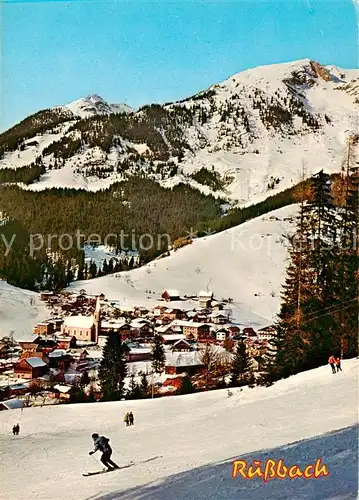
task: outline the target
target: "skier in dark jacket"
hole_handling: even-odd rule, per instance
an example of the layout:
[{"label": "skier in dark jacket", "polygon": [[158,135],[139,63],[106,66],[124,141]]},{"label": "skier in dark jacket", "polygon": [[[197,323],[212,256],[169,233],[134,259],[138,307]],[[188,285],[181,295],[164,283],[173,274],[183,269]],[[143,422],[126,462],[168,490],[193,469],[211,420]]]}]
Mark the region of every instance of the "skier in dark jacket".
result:
[{"label": "skier in dark jacket", "polygon": [[132,412],[132,410],[129,414],[129,423],[130,425],[134,425],[134,416]]},{"label": "skier in dark jacket", "polygon": [[98,450],[102,452],[101,461],[107,468],[107,471],[113,470],[119,468],[117,464],[114,463],[111,459],[112,450],[109,444],[109,439],[103,436],[99,436],[96,432],[92,436],[94,443],[94,450],[88,453],[91,455]]}]

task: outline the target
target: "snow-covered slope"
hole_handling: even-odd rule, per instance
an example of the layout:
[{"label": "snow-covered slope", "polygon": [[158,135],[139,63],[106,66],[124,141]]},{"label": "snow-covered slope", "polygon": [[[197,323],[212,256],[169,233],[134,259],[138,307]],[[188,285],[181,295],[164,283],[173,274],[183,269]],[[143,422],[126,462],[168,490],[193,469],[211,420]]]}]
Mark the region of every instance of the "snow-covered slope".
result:
[{"label": "snow-covered slope", "polygon": [[[156,260],[141,268],[90,280],[77,282],[70,286],[71,290],[85,289],[89,293],[104,293],[108,299],[118,299],[123,306],[144,305],[155,305],[165,289],[177,289],[181,295],[192,296],[207,288],[213,291],[217,298],[233,298],[231,306],[233,317],[244,325],[265,326],[272,322],[279,309],[280,301],[279,295],[284,278],[286,266],[287,252],[285,235],[293,231],[294,226],[293,221],[298,208],[294,205],[280,209],[223,232],[193,241],[193,243],[173,253],[168,257]],[[195,307],[195,303],[188,301],[177,305]]]},{"label": "snow-covered slope", "polygon": [[0,337],[8,336],[12,330],[17,340],[31,337],[33,328],[35,324],[45,319],[49,313],[46,307],[39,299],[38,294],[30,291],[14,287],[8,284],[0,279]]},{"label": "snow-covered slope", "polygon": [[[347,500],[357,498],[358,479],[357,454],[358,393],[357,387],[358,359],[343,361],[343,372],[333,375],[328,365],[279,382],[270,388],[234,389],[232,397],[228,398],[226,390],[149,400],[55,406],[1,412],[2,440],[2,470],[1,495],[4,500],[121,500],[239,500],[295,500]],[[269,458],[276,460],[283,459],[285,465],[298,465],[303,468],[319,459],[327,466],[330,476],[317,479],[272,480],[231,478],[233,459],[247,460],[248,466],[254,460],[264,461]],[[80,473],[102,469],[96,456],[91,457],[87,454],[92,448],[91,435],[94,431],[109,437],[114,451],[113,458],[120,466],[131,459],[137,462],[152,459],[141,464],[113,473],[84,478]],[[124,427],[123,414],[130,410],[134,411],[135,425],[129,428]],[[10,430],[16,421],[21,425],[20,436],[13,437]]]},{"label": "snow-covered slope", "polygon": [[109,104],[101,97],[95,94],[91,94],[85,98],[81,98],[66,105],[64,107],[72,112],[76,116],[83,118],[87,118],[99,114],[104,114],[105,115],[113,113],[131,112],[135,111],[131,107],[125,104]]},{"label": "snow-covered slope", "polygon": [[[91,96],[74,102],[60,109],[71,111],[71,127],[60,126],[49,150],[33,147],[31,156],[28,148],[8,149],[0,163],[0,168],[15,168],[29,164],[39,156],[47,170],[41,179],[27,188],[39,190],[51,187],[69,187],[98,191],[129,175],[140,171],[168,187],[184,182],[199,188],[206,193],[215,191],[216,196],[226,197],[243,205],[259,201],[298,182],[303,174],[307,177],[323,168],[330,173],[340,171],[348,137],[359,131],[359,71],[321,65],[308,59],[260,67],[244,71],[189,98],[162,106],[156,105],[144,107],[117,120],[112,119],[110,113],[122,111],[134,111],[124,105],[110,105],[98,96]],[[200,184],[192,177],[202,168],[216,172],[221,185]],[[86,124],[76,124],[76,117],[91,117]],[[100,115],[108,115],[109,123],[99,120]],[[70,155],[66,150],[69,145],[74,147]],[[40,146],[44,141],[37,137]]]}]

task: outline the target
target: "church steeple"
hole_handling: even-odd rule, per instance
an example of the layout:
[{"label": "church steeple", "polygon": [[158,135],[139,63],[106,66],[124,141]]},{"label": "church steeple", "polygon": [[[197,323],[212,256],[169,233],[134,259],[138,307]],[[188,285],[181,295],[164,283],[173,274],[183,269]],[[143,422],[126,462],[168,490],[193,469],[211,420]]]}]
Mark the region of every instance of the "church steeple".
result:
[{"label": "church steeple", "polygon": [[97,296],[95,312],[94,311],[94,316],[95,336],[95,342],[98,343],[98,338],[100,334],[101,328],[101,309],[100,296]]}]

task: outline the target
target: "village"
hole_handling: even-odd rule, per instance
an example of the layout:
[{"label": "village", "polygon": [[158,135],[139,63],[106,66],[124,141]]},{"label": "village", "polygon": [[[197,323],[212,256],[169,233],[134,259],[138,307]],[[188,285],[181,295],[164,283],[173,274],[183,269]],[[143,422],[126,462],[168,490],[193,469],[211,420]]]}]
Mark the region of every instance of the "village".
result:
[{"label": "village", "polygon": [[[207,390],[226,386],[235,347],[240,340],[244,341],[254,375],[259,373],[271,340],[276,334],[275,328],[271,324],[256,331],[250,326],[236,325],[231,316],[230,300],[216,300],[212,291],[201,291],[192,297],[184,297],[176,290],[164,290],[157,305],[149,310],[142,306],[125,308],[117,301],[108,301],[103,293],[92,297],[82,290],[78,294],[47,292],[42,292],[39,297],[48,307],[51,316],[35,326],[28,338],[16,341],[11,334],[0,341],[0,410],[82,401],[78,394],[92,395],[94,401],[101,400],[101,388],[98,378],[98,371],[107,337],[111,334],[119,335],[125,347],[125,358],[127,369],[125,385],[127,390],[142,377],[148,378],[148,397],[157,397],[178,394],[185,380],[190,379],[195,390]],[[161,341],[165,354],[164,368],[162,373],[155,372],[152,367],[152,349],[155,337]]]}]

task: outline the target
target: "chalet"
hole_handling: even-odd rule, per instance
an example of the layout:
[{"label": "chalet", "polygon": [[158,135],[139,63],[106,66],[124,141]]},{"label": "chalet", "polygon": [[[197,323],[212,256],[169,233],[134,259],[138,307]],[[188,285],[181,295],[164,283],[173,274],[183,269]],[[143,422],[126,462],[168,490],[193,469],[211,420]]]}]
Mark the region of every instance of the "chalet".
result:
[{"label": "chalet", "polygon": [[16,383],[18,384],[13,384],[9,385],[9,389],[11,397],[12,396],[18,396],[25,395],[28,391],[28,387],[26,384],[20,383]]},{"label": "chalet", "polygon": [[192,319],[193,322],[204,323],[209,323],[210,321],[210,311],[206,309],[202,309],[202,310],[197,311],[193,314]]},{"label": "chalet", "polygon": [[46,363],[41,359],[37,357],[26,358],[21,360],[14,365],[14,374],[17,378],[28,379],[32,379],[41,377],[48,373],[48,367]]},{"label": "chalet", "polygon": [[1,401],[0,404],[0,411],[3,411],[15,409],[22,409],[23,407],[23,403],[21,400],[14,398],[15,399],[10,399],[5,401]]},{"label": "chalet", "polygon": [[51,322],[43,322],[36,325],[35,326],[33,332],[36,335],[43,335],[48,336],[53,335],[55,331],[54,324]]},{"label": "chalet", "polygon": [[131,344],[127,344],[128,350],[125,355],[126,362],[144,361],[148,361],[152,359],[151,349],[150,348],[142,347],[138,347],[137,345],[133,345],[130,343]]},{"label": "chalet", "polygon": [[191,321],[185,322],[183,321],[179,323],[182,328],[182,331],[188,340],[189,339],[204,340],[210,338],[210,325],[205,323],[189,322]]},{"label": "chalet", "polygon": [[70,400],[72,394],[73,394],[78,391],[78,388],[74,386],[68,385],[56,384],[53,388],[56,393],[58,398],[66,401]]},{"label": "chalet", "polygon": [[130,323],[130,329],[131,327],[130,333],[131,337],[135,338],[138,337],[144,338],[153,336],[153,329],[149,321],[144,319],[138,318],[137,318]]},{"label": "chalet", "polygon": [[121,335],[122,340],[123,340],[127,339],[130,335],[131,329],[130,323],[129,323],[122,319],[123,320],[116,320],[102,321],[101,324],[101,335],[107,335],[110,333],[117,333]]},{"label": "chalet", "polygon": [[167,290],[163,292],[161,296],[166,302],[180,300],[180,295],[178,291],[176,290]]},{"label": "chalet", "polygon": [[166,358],[165,369],[165,373],[168,374],[173,375],[181,373],[186,373],[190,375],[203,372],[205,368],[203,363],[197,351],[192,352],[167,354]]},{"label": "chalet", "polygon": [[184,311],[180,310],[182,309],[174,308],[167,308],[169,309],[165,309],[160,316],[159,319],[166,319],[170,321],[172,321],[178,319],[183,319],[185,315]]},{"label": "chalet", "polygon": [[191,344],[184,339],[179,339],[181,340],[177,340],[172,346],[172,349],[171,347],[172,352],[189,352],[193,350]]},{"label": "chalet", "polygon": [[220,341],[224,341],[228,339],[230,335],[230,333],[228,329],[222,328],[216,331],[216,340]]},{"label": "chalet", "polygon": [[176,390],[181,389],[184,380],[188,378],[188,377],[187,373],[179,373],[181,374],[173,375],[169,375],[165,380],[162,387],[166,387],[168,391],[168,389],[172,389]]},{"label": "chalet", "polygon": [[230,333],[230,336],[234,337],[235,336],[239,334],[240,332],[240,328],[236,325],[231,325],[227,327],[229,328],[228,329]]},{"label": "chalet", "polygon": [[185,335],[181,334],[162,334],[161,337],[162,341],[164,345],[172,345],[179,341],[180,341],[185,339]]},{"label": "chalet", "polygon": [[137,317],[142,317],[148,314],[149,311],[144,307],[140,306],[136,306],[134,310],[134,315]]},{"label": "chalet", "polygon": [[251,327],[248,327],[244,328],[242,333],[248,338],[257,338],[257,334],[253,328]]},{"label": "chalet", "polygon": [[211,307],[214,312],[222,311],[223,310],[225,306],[223,302],[213,301],[211,303]]},{"label": "chalet", "polygon": [[211,305],[211,301],[213,300],[213,293],[209,291],[200,291],[198,295],[197,294],[197,299],[201,308],[207,308]]},{"label": "chalet", "polygon": [[277,332],[275,327],[273,326],[269,326],[258,330],[258,337],[262,340],[269,340],[276,336]]},{"label": "chalet", "polygon": [[52,319],[48,320],[48,322],[53,324],[54,330],[56,332],[57,332],[61,331],[61,327],[64,322],[64,319],[62,318],[54,318],[56,319]]},{"label": "chalet", "polygon": [[57,345],[59,349],[63,349],[67,350],[68,349],[72,349],[76,348],[76,337],[72,336],[62,336],[58,338],[57,339]]},{"label": "chalet", "polygon": [[54,292],[52,291],[44,291],[40,293],[40,300],[43,301],[48,301],[54,297]]},{"label": "chalet", "polygon": [[49,363],[49,367],[52,368],[57,368],[61,370],[65,370],[69,368],[69,367],[73,361],[73,357],[67,353],[64,349],[55,349],[55,350],[48,354]]},{"label": "chalet", "polygon": [[225,313],[221,312],[217,311],[219,312],[213,312],[210,316],[210,321],[214,324],[223,325],[227,323],[228,321],[228,317]]},{"label": "chalet", "polygon": [[153,308],[152,312],[153,316],[157,317],[162,315],[162,314],[165,310],[166,308],[163,306],[155,306],[157,307]]}]

